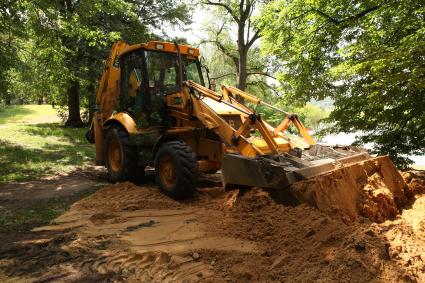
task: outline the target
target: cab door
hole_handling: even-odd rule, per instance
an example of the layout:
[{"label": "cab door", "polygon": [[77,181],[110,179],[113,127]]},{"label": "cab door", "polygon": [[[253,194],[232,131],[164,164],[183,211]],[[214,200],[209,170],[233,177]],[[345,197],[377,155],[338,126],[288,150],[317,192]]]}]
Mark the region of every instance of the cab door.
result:
[{"label": "cab door", "polygon": [[145,94],[147,90],[146,85],[145,72],[143,64],[143,51],[136,51],[131,53],[124,56],[121,60],[121,82],[120,89],[121,91],[120,110],[128,113],[135,118],[139,116],[142,110],[144,92]]},{"label": "cab door", "polygon": [[168,110],[166,98],[167,96],[181,91],[181,86],[179,82],[179,71],[177,53],[152,51],[145,51],[145,62],[147,77],[147,82],[150,104],[148,116],[148,121],[151,126],[159,126],[170,127],[175,125],[175,121],[173,117],[168,114]]}]

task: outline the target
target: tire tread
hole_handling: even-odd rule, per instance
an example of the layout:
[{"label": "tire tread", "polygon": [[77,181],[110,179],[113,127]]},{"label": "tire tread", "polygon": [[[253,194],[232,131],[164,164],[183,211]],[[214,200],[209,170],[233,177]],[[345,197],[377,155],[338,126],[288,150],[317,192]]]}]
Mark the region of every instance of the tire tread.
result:
[{"label": "tire tread", "polygon": [[[199,173],[197,161],[195,153],[192,150],[189,145],[188,145],[182,141],[170,141],[161,146],[161,148],[159,149],[155,159],[156,176],[156,180],[159,185],[161,190],[172,198],[179,199],[190,197],[194,192],[198,183]],[[160,155],[162,155],[164,151],[168,151],[173,152],[178,160],[178,164],[182,167],[178,171],[177,182],[173,189],[169,190],[165,189],[161,183],[159,175],[159,161]]]}]

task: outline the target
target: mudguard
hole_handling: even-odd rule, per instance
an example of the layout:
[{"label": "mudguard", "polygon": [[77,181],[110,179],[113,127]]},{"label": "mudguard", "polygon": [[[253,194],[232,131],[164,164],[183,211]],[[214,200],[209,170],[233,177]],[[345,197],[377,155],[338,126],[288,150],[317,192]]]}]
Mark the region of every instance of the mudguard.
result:
[{"label": "mudguard", "polygon": [[137,133],[138,132],[137,128],[136,123],[132,117],[127,113],[123,112],[120,112],[116,114],[107,119],[103,125],[103,128],[107,127],[118,122],[118,123],[124,127],[129,134]]}]

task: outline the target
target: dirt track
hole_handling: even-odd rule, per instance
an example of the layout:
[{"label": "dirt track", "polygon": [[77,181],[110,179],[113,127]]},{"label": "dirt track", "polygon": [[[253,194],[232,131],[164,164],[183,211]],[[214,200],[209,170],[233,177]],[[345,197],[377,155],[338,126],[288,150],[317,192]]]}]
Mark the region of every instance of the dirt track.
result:
[{"label": "dirt track", "polygon": [[246,192],[231,191],[226,193],[221,187],[208,187],[200,189],[193,200],[182,202],[174,201],[160,193],[153,183],[141,186],[125,183],[105,187],[74,204],[68,212],[56,219],[54,225],[36,228],[33,235],[8,246],[0,255],[2,269],[8,280],[48,282],[52,281],[69,282],[117,281],[136,282],[192,281],[211,282],[281,281],[290,282],[343,282],[397,282],[402,281],[425,282],[425,206],[424,181],[414,176],[405,176],[415,194],[396,219],[378,224],[364,218],[349,224],[321,212],[305,204],[293,207],[286,207],[276,203],[267,193],[257,188]]}]

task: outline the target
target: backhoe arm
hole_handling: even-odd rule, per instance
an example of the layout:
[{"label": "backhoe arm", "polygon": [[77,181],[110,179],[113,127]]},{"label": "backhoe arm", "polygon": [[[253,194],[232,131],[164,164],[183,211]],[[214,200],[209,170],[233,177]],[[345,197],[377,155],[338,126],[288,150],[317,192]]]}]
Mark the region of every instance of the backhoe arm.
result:
[{"label": "backhoe arm", "polygon": [[284,132],[288,129],[292,123],[296,127],[300,134],[306,141],[310,145],[314,145],[316,143],[307,130],[299,118],[296,114],[287,112],[280,109],[270,104],[265,102],[259,98],[243,91],[237,88],[231,86],[223,85],[222,88],[222,92],[229,96],[229,94],[237,95],[245,99],[258,105],[264,105],[286,115],[286,117],[274,131],[274,135],[278,136],[279,133]]},{"label": "backhoe arm", "polygon": [[[192,81],[186,81],[184,85],[185,86],[184,91],[188,96],[192,97],[193,112],[193,116],[195,116],[208,128],[216,133],[221,138],[228,148],[234,148],[236,152],[238,152],[245,156],[255,157],[258,154],[262,154],[262,152],[248,141],[242,134],[243,130],[235,130],[211,108],[207,104],[202,101],[202,97],[208,97],[218,102],[223,103],[235,109],[248,116],[252,113],[223,99],[223,97],[217,93],[203,86]],[[248,120],[240,127],[247,127],[250,122]],[[197,91],[200,96],[199,98],[195,95],[194,91]],[[255,124],[255,121],[251,122]]]},{"label": "backhoe arm", "polygon": [[253,157],[251,156],[263,155],[263,152],[245,137],[251,128],[258,130],[269,148],[270,152],[275,153],[279,153],[279,147],[272,135],[273,131],[268,126],[261,118],[260,116],[250,109],[241,104],[235,100],[228,97],[224,94],[221,95],[207,88],[192,81],[187,81],[186,85],[190,91],[196,90],[201,96],[210,98],[220,103],[228,105],[241,113],[244,117],[242,125],[238,129],[234,129],[213,110],[204,103],[202,103],[202,99],[192,99],[195,111],[194,110],[194,115],[206,125],[218,134],[228,145],[232,146],[243,155]]},{"label": "backhoe arm", "polygon": [[128,46],[126,43],[119,41],[114,44],[109,55],[109,56],[104,65],[96,99],[96,107],[91,126],[90,131],[94,135],[94,139],[96,147],[96,164],[102,164],[103,138],[103,124],[106,119],[110,117],[113,112],[119,92],[120,74],[120,68],[118,58],[121,52]]},{"label": "backhoe arm", "polygon": [[118,60],[118,57],[123,50],[128,46],[126,43],[119,41],[114,44],[109,55],[109,56],[104,65],[101,79],[99,85],[96,100],[96,113],[101,115],[103,119],[107,119],[113,112],[117,97],[119,93],[118,91],[119,87],[120,75],[120,68]]}]

